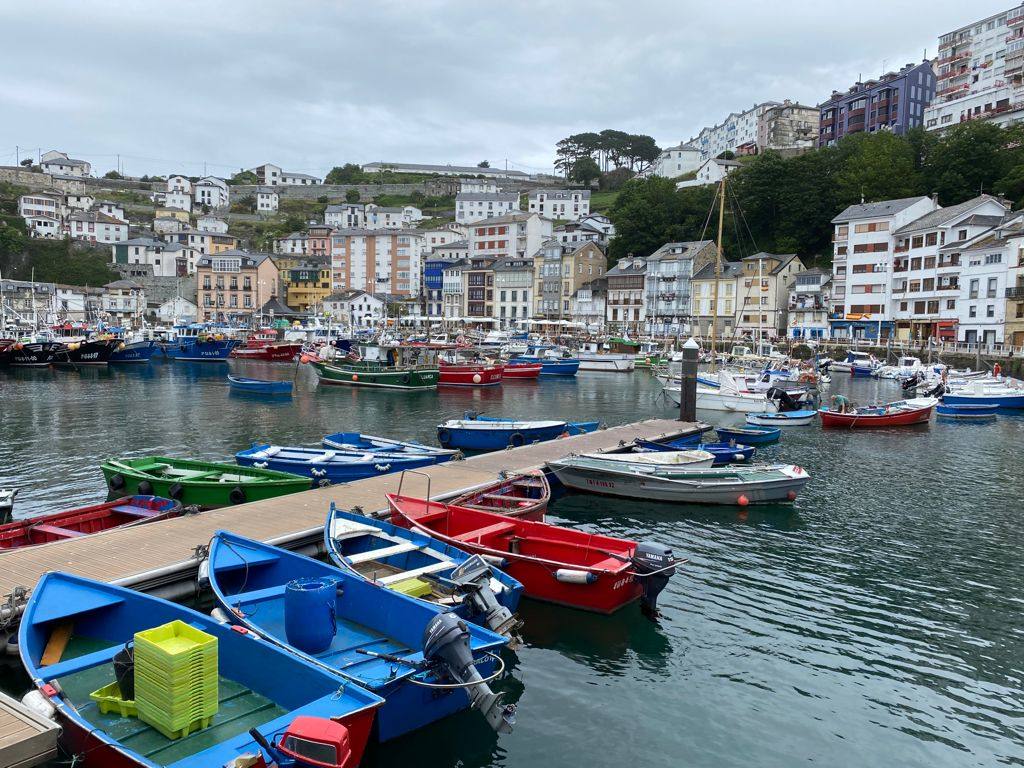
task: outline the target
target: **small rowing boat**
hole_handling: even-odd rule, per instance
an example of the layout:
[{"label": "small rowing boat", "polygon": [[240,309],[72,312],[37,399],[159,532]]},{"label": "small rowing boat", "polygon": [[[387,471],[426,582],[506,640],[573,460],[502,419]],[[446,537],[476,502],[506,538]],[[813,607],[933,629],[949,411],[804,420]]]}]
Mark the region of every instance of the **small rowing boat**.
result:
[{"label": "small rowing boat", "polygon": [[154,495],[179,501],[183,504],[205,507],[217,507],[261,500],[310,489],[310,478],[262,468],[241,467],[229,464],[197,461],[163,456],[150,456],[135,458],[107,459],[101,467],[111,493],[135,495]]},{"label": "small rowing boat", "polygon": [[942,402],[936,406],[935,410],[938,417],[950,419],[975,421],[992,419],[996,417],[999,408],[999,404],[950,404]]},{"label": "small rowing boat", "polygon": [[681,449],[705,451],[712,454],[714,458],[712,466],[718,466],[749,461],[755,453],[755,447],[727,442],[703,443],[697,443],[678,441],[657,442],[639,438],[634,442],[637,448],[647,451],[672,451]]},{"label": "small rowing boat", "polygon": [[646,611],[655,612],[658,594],[664,589],[677,564],[670,549],[657,544],[636,542],[547,524],[502,516],[483,511],[387,493],[393,523],[415,529],[469,552],[481,555],[524,585],[524,595],[531,598],[605,614],[612,613],[640,599]]},{"label": "small rowing boat", "polygon": [[622,467],[637,466],[645,468],[692,468],[711,467],[715,456],[709,452],[688,447],[687,449],[666,451],[630,453],[583,453],[578,456],[600,462],[608,462],[611,466]]},{"label": "small rowing boat", "polygon": [[[302,768],[321,766],[353,768],[360,762],[382,699],[341,676],[266,641],[232,623],[223,623],[197,611],[136,591],[59,572],[49,572],[35,585],[21,620],[18,641],[21,660],[34,685],[39,706],[48,709],[62,728],[62,745],[70,755],[88,755],[89,764],[109,768],[197,768],[287,765]],[[182,710],[181,702],[198,698],[195,667],[201,666],[204,698],[217,704],[211,716],[207,707],[183,728],[167,726],[171,709]],[[173,674],[175,695],[164,694]],[[142,642],[149,650],[143,663]],[[125,656],[132,665],[126,675]]]},{"label": "small rowing boat", "polygon": [[76,538],[116,528],[126,527],[169,518],[181,513],[181,504],[175,500],[153,496],[142,495],[124,497],[113,501],[20,520],[0,526],[0,549],[12,549]]},{"label": "small rowing boat", "polygon": [[332,502],[325,526],[324,537],[326,551],[335,564],[385,588],[444,607],[453,607],[463,617],[508,638],[521,624],[514,616],[523,589],[522,585],[478,556],[472,556],[457,548],[421,533],[380,520],[337,509]]},{"label": "small rowing boat", "polygon": [[404,470],[416,469],[436,463],[436,456],[427,454],[382,453],[282,446],[266,444],[253,444],[250,448],[236,453],[235,460],[240,466],[271,470],[310,478],[315,485],[338,484]]},{"label": "small rowing boat", "polygon": [[747,424],[766,426],[802,426],[811,423],[818,413],[813,410],[796,410],[798,411],[750,413],[745,416]]},{"label": "small rowing boat", "polygon": [[438,426],[438,440],[443,447],[473,450],[498,450],[508,447],[516,447],[554,439],[562,435],[577,435],[594,431],[600,426],[600,422],[567,422],[563,420],[519,420],[484,416],[467,412],[462,419],[451,419]]},{"label": "small rowing boat", "polygon": [[227,379],[232,390],[255,394],[276,395],[291,395],[293,386],[292,381],[280,380],[265,380],[236,376],[228,374]]},{"label": "small rowing boat", "polygon": [[856,428],[870,428],[900,426],[909,426],[928,422],[933,409],[938,403],[938,399],[926,397],[893,402],[889,404],[865,406],[843,411],[823,407],[819,411],[823,427]]},{"label": "small rowing boat", "polygon": [[544,471],[534,470],[519,474],[507,475],[493,483],[461,495],[451,500],[450,504],[517,518],[542,521],[551,497],[551,490]]},{"label": "small rowing boat", "polygon": [[390,453],[413,456],[434,456],[436,464],[446,461],[455,455],[457,451],[427,445],[412,441],[400,441],[352,432],[340,432],[325,436],[322,440],[323,448],[370,453]]},{"label": "small rowing boat", "polygon": [[747,425],[743,427],[717,427],[715,431],[719,437],[723,441],[746,445],[767,445],[778,441],[781,437],[781,428],[774,426]]},{"label": "small rowing boat", "polygon": [[625,466],[612,468],[609,463],[578,456],[569,456],[546,465],[566,487],[580,491],[644,501],[655,500],[682,503],[741,505],[764,503],[779,503],[793,501],[810,478],[806,471],[793,465],[768,465],[745,468],[668,468]]},{"label": "small rowing boat", "polygon": [[[354,683],[343,690],[364,688],[385,699],[377,714],[376,729],[379,741],[388,741],[472,706],[482,712],[495,731],[508,733],[514,721],[514,705],[505,706],[482,679],[501,669],[497,652],[507,644],[506,638],[483,627],[465,622],[447,609],[385,588],[348,570],[225,531],[216,531],[209,545],[209,574],[211,590],[231,620],[288,649],[297,655]],[[460,646],[457,655],[451,644]]]}]

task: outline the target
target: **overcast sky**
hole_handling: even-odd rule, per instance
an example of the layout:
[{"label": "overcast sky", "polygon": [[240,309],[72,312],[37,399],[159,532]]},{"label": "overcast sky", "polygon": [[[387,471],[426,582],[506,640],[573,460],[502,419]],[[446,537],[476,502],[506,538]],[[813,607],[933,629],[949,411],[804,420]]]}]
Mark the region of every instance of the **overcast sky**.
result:
[{"label": "overcast sky", "polygon": [[854,82],[936,53],[938,35],[1014,5],[1010,2],[860,0],[849,13],[842,4],[754,0],[706,2],[635,0],[468,2],[453,0],[293,2],[192,2],[39,1],[28,4],[0,2],[0,164],[14,164],[16,145],[31,154],[56,148],[92,162],[96,174],[115,168],[118,152],[126,174],[182,172],[224,175],[269,161],[293,171],[322,174],[335,165],[376,161],[507,165],[526,171],[551,170],[555,142],[571,133],[610,128],[653,135],[662,147],[690,138],[704,126],[758,101],[791,99],[814,104]]}]

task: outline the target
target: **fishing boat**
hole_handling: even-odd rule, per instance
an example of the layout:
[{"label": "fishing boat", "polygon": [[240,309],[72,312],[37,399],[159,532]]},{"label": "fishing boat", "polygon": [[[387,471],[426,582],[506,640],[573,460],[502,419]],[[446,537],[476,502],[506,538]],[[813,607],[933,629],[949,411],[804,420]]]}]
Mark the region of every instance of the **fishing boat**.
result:
[{"label": "fishing boat", "polygon": [[[332,767],[354,768],[360,762],[382,699],[357,685],[346,685],[346,679],[241,629],[180,605],[128,589],[58,572],[46,573],[33,590],[22,617],[18,643],[21,660],[35,687],[36,706],[51,713],[63,730],[61,741],[67,755],[87,756],[88,764],[110,768],[237,768],[265,766],[268,760],[297,768]],[[199,646],[211,648],[215,661],[216,713],[168,735],[166,725],[154,726],[139,716],[142,697],[138,658],[128,675],[125,649],[137,648],[141,638],[180,656]]]},{"label": "fishing boat", "polygon": [[181,503],[170,499],[144,495],[126,497],[103,503],[19,520],[0,526],[0,549],[14,549],[81,537],[115,528],[126,527],[168,518],[181,514]]},{"label": "fishing boat", "polygon": [[526,597],[599,613],[610,614],[639,599],[647,612],[656,613],[658,597],[678,564],[669,548],[658,544],[642,543],[556,526],[546,523],[512,518],[483,511],[387,493],[393,523],[413,528],[466,551],[483,556],[523,584]]},{"label": "fishing boat", "polygon": [[937,416],[942,418],[973,421],[995,419],[999,407],[998,404],[949,404],[945,402],[940,402],[935,409]]},{"label": "fishing boat", "polygon": [[586,342],[581,346],[576,355],[579,361],[578,370],[587,371],[620,372],[632,372],[635,368],[635,359],[632,353],[614,353],[606,351],[596,342]]},{"label": "fishing boat", "polygon": [[365,344],[345,355],[338,355],[333,358],[310,360],[320,383],[327,385],[341,385],[405,390],[432,389],[438,385],[439,371],[434,351],[421,347],[383,347],[371,344]]},{"label": "fishing boat", "polygon": [[700,443],[693,443],[678,441],[659,442],[638,438],[634,443],[640,450],[665,452],[682,449],[701,450],[712,454],[714,460],[711,466],[720,466],[732,463],[741,463],[749,461],[755,453],[755,447],[728,442]]},{"label": "fishing boat", "polygon": [[512,517],[530,520],[542,521],[551,497],[551,489],[545,473],[539,469],[516,474],[504,474],[498,480],[483,487],[463,494],[451,500],[452,505],[481,510]]},{"label": "fishing boat", "polygon": [[440,371],[438,384],[442,386],[459,386],[476,387],[495,386],[501,384],[505,366],[485,361],[450,363],[443,360],[439,364]]},{"label": "fishing boat", "polygon": [[272,470],[310,478],[315,485],[339,484],[404,470],[416,469],[437,463],[434,455],[379,453],[296,447],[289,447],[266,444],[254,444],[249,448],[235,454],[236,463],[244,467]]},{"label": "fishing boat", "polygon": [[142,339],[135,340],[123,339],[121,344],[111,355],[108,361],[111,364],[146,363],[150,361],[158,349],[157,341]]},{"label": "fishing boat", "polygon": [[748,424],[742,427],[716,427],[716,432],[720,440],[728,442],[734,441],[739,444],[757,446],[777,442],[781,437],[781,428],[774,426],[765,426]]},{"label": "fishing boat", "polygon": [[268,395],[291,395],[294,382],[286,380],[265,380],[238,376],[227,374],[230,389],[248,393]]},{"label": "fishing boat", "polygon": [[226,362],[233,350],[239,343],[237,339],[227,338],[222,331],[216,330],[210,324],[194,323],[195,324],[173,326],[171,338],[163,345],[163,353],[166,358],[181,361],[208,362]]},{"label": "fishing boat", "polygon": [[598,462],[607,462],[613,467],[668,468],[695,468],[712,467],[714,460],[714,454],[702,450],[690,448],[677,450],[649,452],[603,453],[592,453],[572,454]]},{"label": "fishing boat", "polygon": [[476,624],[466,622],[444,608],[383,587],[348,570],[220,530],[212,538],[209,551],[209,581],[217,601],[236,622],[325,669],[332,670],[349,681],[385,699],[375,720],[378,741],[388,741],[472,706],[480,710],[495,730],[508,733],[514,722],[514,705],[503,705],[500,695],[493,694],[483,678],[492,679],[504,665],[496,653],[507,644],[506,638]]},{"label": "fishing boat", "polygon": [[528,362],[517,359],[512,359],[504,363],[503,379],[528,380],[534,380],[538,379],[543,369],[543,364],[539,362]]},{"label": "fishing boat", "polygon": [[262,500],[309,489],[311,485],[309,478],[272,470],[160,456],[149,456],[137,458],[107,459],[101,467],[111,493],[134,495],[155,495],[179,501],[183,504],[205,507],[217,507]]},{"label": "fishing boat", "polygon": [[645,501],[654,500],[683,503],[738,505],[792,502],[809,480],[807,471],[793,465],[768,465],[739,468],[728,467],[688,469],[624,466],[620,468],[577,455],[550,462],[546,465],[567,488],[586,492]]},{"label": "fishing boat", "polygon": [[1024,389],[1017,380],[973,380],[959,386],[950,386],[950,390],[943,394],[942,401],[948,405],[995,405],[1001,410],[1011,410],[1024,408]]},{"label": "fishing boat", "polygon": [[833,372],[853,373],[853,367],[855,366],[863,370],[867,368],[869,376],[871,371],[881,366],[879,362],[871,353],[850,350],[843,361],[832,361],[829,365],[829,369]]},{"label": "fishing boat", "polygon": [[757,413],[748,413],[745,420],[748,424],[768,426],[801,426],[809,424],[813,421],[817,413],[813,410],[798,410],[794,411],[788,411]]},{"label": "fishing boat", "polygon": [[575,377],[580,367],[580,362],[578,358],[560,355],[551,350],[551,354],[535,355],[523,355],[514,359],[524,364],[537,363],[541,364],[540,376],[561,377]]},{"label": "fishing boat", "polygon": [[5,351],[6,364],[12,367],[44,367],[50,365],[56,354],[64,345],[60,342],[56,341],[44,334],[37,334],[15,340]]},{"label": "fishing boat", "polygon": [[914,425],[928,422],[933,409],[938,403],[937,399],[929,397],[911,399],[884,404],[859,407],[845,411],[833,410],[825,406],[819,410],[823,427],[856,428],[870,428]]},{"label": "fishing boat", "polygon": [[517,581],[480,558],[426,535],[380,520],[338,509],[332,502],[324,530],[325,549],[334,563],[378,585],[418,599],[454,609],[463,617],[510,639],[522,623],[515,617],[523,587]]},{"label": "fishing boat", "polygon": [[450,419],[437,427],[438,441],[443,447],[471,450],[497,450],[509,447],[516,447],[557,438],[563,435],[577,435],[594,431],[600,426],[600,422],[568,422],[560,420],[519,420],[489,417],[467,412],[462,419]]},{"label": "fishing boat", "polygon": [[666,365],[670,360],[670,356],[666,354],[663,345],[660,345],[653,341],[643,341],[639,343],[639,350],[634,357],[636,369],[650,370],[658,366]]},{"label": "fishing boat", "polygon": [[370,453],[389,453],[424,457],[429,456],[434,457],[435,463],[441,463],[450,459],[458,453],[458,451],[423,444],[413,441],[399,441],[353,432],[340,432],[325,436],[322,440],[323,447],[329,449]]},{"label": "fishing boat", "polygon": [[291,362],[302,350],[302,343],[295,341],[279,341],[276,331],[270,330],[258,332],[249,336],[243,344],[235,347],[230,354],[230,358],[276,362]]},{"label": "fishing boat", "polygon": [[0,487],[0,523],[10,521],[13,515],[13,511],[14,501],[18,493],[19,489],[10,487]]},{"label": "fishing boat", "polygon": [[54,365],[67,366],[90,366],[107,365],[111,357],[123,344],[120,339],[112,338],[110,339],[95,339],[65,342],[63,347],[55,352],[52,362]]}]

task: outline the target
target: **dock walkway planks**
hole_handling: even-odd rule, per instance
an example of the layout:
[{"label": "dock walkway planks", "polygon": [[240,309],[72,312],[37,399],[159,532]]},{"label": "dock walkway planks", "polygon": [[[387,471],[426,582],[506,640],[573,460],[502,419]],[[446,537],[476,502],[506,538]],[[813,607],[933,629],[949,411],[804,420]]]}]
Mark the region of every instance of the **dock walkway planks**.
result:
[{"label": "dock walkway planks", "polygon": [[29,710],[17,700],[0,693],[0,766],[7,768],[33,768],[56,756],[57,750],[57,741],[60,729],[55,722],[43,718]]}]

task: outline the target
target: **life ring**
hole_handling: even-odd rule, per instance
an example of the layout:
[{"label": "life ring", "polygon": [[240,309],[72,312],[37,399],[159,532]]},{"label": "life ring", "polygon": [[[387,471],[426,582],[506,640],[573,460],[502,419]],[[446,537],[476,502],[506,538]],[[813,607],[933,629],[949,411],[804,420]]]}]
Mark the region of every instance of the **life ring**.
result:
[{"label": "life ring", "polygon": [[175,482],[169,486],[168,491],[169,497],[174,500],[180,500],[184,494],[184,488],[181,483]]},{"label": "life ring", "polygon": [[451,437],[451,433],[449,429],[445,428],[438,428],[438,439],[441,444],[445,446],[449,444]]},{"label": "life ring", "polygon": [[520,447],[524,445],[526,441],[524,436],[522,433],[516,432],[511,435],[509,439],[510,445],[514,447]]},{"label": "life ring", "polygon": [[246,495],[244,489],[239,486],[235,486],[229,493],[228,497],[230,502],[233,504],[240,504],[246,502]]},{"label": "life ring", "polygon": [[124,488],[125,484],[125,479],[123,475],[118,472],[110,477],[108,484],[109,488],[114,491],[118,491]]},{"label": "life ring", "polygon": [[137,490],[140,495],[153,495],[153,487],[151,483],[147,480],[143,480],[138,483]]},{"label": "life ring", "polygon": [[400,380],[402,384],[406,385],[410,384],[411,380],[411,375],[407,373],[402,376]]}]

